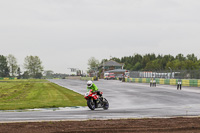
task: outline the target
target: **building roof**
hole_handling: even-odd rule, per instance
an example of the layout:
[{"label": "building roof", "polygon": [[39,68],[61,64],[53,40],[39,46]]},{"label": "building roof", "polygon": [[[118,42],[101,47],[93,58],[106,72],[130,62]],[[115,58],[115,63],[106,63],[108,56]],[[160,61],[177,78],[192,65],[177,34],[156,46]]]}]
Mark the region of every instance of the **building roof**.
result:
[{"label": "building roof", "polygon": [[121,64],[115,61],[111,60],[106,62],[105,61],[104,66],[123,66],[123,64]]}]

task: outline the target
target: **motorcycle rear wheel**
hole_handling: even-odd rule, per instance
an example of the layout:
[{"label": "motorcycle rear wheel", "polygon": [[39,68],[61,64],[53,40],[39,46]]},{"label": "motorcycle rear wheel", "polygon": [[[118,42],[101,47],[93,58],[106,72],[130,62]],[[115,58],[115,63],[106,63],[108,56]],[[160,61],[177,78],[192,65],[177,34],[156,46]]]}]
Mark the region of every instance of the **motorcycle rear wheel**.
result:
[{"label": "motorcycle rear wheel", "polygon": [[87,101],[87,105],[91,110],[95,110],[95,103],[92,99],[88,99]]},{"label": "motorcycle rear wheel", "polygon": [[103,109],[106,110],[109,108],[109,104],[107,100],[104,98],[103,100],[104,104]]}]

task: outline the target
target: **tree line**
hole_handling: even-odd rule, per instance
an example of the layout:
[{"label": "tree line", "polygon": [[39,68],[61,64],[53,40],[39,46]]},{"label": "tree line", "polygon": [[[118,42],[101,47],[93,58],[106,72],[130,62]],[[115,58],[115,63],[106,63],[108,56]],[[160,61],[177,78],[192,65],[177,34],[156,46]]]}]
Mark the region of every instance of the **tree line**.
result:
[{"label": "tree line", "polygon": [[121,58],[112,57],[114,58],[110,59],[124,64],[124,68],[128,70],[135,71],[156,71],[173,69],[174,70],[195,70],[200,69],[200,59],[199,59],[193,54],[189,54],[185,56],[182,54],[177,54],[176,56],[168,55],[156,55],[153,53],[151,54],[147,54],[143,55],[139,54],[135,54],[132,56],[125,56]]},{"label": "tree line", "polygon": [[25,70],[26,71],[22,72],[20,67],[17,62],[17,60],[14,55],[9,54],[8,56],[0,55],[0,77],[16,77],[20,79],[21,78],[27,79],[28,78],[41,78],[44,67],[42,66],[42,62],[38,56],[26,56],[24,60],[24,64],[23,65]]},{"label": "tree line", "polygon": [[[178,54],[175,56],[169,55],[171,54],[165,55],[161,55],[159,54],[157,55],[153,53],[151,53],[143,55],[139,54],[135,54],[132,56],[125,56],[120,58],[112,57],[110,60],[113,60],[119,63],[123,63],[124,65],[124,69],[126,69],[132,71],[161,71],[165,70],[169,71],[170,69],[177,70],[195,70],[200,69],[200,59],[199,59],[193,54],[189,54],[185,56],[182,54]],[[88,70],[92,70],[95,68],[97,68],[104,62],[108,61],[108,59],[103,59],[100,63],[95,57],[91,57],[88,61],[88,66],[89,66]]]}]

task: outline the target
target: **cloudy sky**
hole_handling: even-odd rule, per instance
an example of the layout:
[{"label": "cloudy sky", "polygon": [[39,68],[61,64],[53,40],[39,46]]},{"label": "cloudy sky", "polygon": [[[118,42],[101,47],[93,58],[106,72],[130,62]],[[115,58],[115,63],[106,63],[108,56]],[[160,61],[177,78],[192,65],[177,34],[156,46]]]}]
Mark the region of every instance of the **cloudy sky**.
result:
[{"label": "cloudy sky", "polygon": [[22,68],[23,66],[24,58],[30,55],[39,56],[43,63],[45,70],[52,70],[56,73],[69,73],[69,68],[73,67],[86,71],[88,59],[93,56],[100,61],[105,58],[108,59],[112,56],[120,58],[124,56],[130,56],[138,53],[143,55],[147,53],[163,54],[168,54],[177,55],[179,52],[185,55],[193,53],[200,59],[200,19],[199,15],[200,11],[200,0],[0,0],[0,54],[6,56],[10,54],[14,55]]}]

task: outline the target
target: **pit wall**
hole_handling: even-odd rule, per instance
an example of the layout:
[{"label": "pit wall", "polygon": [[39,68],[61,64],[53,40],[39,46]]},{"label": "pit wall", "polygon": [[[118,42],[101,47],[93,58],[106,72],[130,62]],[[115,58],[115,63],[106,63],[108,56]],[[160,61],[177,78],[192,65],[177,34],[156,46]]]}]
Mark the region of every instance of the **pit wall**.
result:
[{"label": "pit wall", "polygon": [[[190,79],[192,80],[186,79],[182,79],[182,86],[187,86],[196,87],[200,87],[200,80]],[[155,79],[157,84],[173,85],[177,85],[178,81],[178,79]],[[150,83],[151,78],[125,78],[125,82],[129,82],[140,83]]]}]

